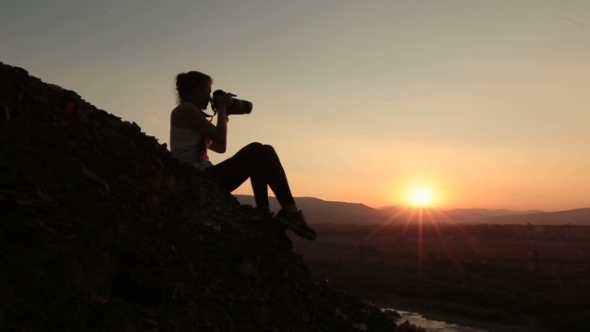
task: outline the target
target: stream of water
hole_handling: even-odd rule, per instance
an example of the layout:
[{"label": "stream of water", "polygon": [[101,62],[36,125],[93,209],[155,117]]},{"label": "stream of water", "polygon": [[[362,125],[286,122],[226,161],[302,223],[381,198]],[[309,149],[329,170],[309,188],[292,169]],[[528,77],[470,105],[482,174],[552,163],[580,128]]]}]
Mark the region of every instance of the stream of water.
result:
[{"label": "stream of water", "polygon": [[413,312],[404,311],[398,310],[391,308],[383,308],[382,311],[389,310],[393,310],[399,313],[401,317],[398,323],[403,323],[407,321],[411,324],[424,328],[428,331],[447,332],[489,332],[486,330],[479,329],[466,326],[462,326],[455,324],[449,323],[442,321],[428,319],[417,313]]}]

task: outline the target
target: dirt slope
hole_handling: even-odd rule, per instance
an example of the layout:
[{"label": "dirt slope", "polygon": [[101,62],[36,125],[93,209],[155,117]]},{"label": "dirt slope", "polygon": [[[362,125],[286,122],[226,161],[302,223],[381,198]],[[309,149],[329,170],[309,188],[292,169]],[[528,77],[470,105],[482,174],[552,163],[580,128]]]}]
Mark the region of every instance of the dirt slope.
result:
[{"label": "dirt slope", "polygon": [[0,63],[0,187],[0,330],[33,331],[399,331],[392,317],[354,298],[334,291],[326,284],[311,277],[301,257],[292,251],[290,241],[282,229],[250,210],[243,208],[231,194],[220,189],[211,179],[172,159],[166,147],[143,133],[135,123],[126,122],[85,102],[75,92],[42,82],[22,69]]}]

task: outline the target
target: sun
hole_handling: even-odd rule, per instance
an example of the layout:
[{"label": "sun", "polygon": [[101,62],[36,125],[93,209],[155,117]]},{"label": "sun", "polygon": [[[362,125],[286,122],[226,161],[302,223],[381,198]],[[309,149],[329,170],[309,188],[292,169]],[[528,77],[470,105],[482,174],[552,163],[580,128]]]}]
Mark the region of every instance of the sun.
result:
[{"label": "sun", "polygon": [[409,200],[411,204],[417,207],[424,207],[431,206],[433,202],[433,192],[430,188],[426,187],[415,187],[410,191],[409,196]]}]

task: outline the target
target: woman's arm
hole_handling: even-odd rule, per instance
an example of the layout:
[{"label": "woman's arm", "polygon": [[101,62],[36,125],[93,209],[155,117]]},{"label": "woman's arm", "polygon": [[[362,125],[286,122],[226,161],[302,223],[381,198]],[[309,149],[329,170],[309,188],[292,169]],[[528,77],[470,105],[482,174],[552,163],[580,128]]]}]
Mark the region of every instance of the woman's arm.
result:
[{"label": "woman's arm", "polygon": [[198,108],[191,104],[184,104],[182,110],[186,117],[189,126],[197,131],[204,137],[210,138],[214,143],[225,144],[227,136],[226,112],[224,107],[218,107],[217,111],[218,117],[216,126],[209,122]]},{"label": "woman's arm", "polygon": [[[211,140],[209,145],[208,146],[209,149],[217,153],[222,154],[226,152],[227,144],[227,138],[226,136],[226,140],[222,142],[218,142]],[[225,116],[226,121],[225,122],[227,128],[227,123],[229,120],[228,116]],[[220,117],[219,116],[218,121],[222,118]]]},{"label": "woman's arm", "polygon": [[210,145],[209,144],[209,149],[220,154],[222,154],[226,152],[227,145],[226,142],[222,143],[219,143],[212,141]]}]

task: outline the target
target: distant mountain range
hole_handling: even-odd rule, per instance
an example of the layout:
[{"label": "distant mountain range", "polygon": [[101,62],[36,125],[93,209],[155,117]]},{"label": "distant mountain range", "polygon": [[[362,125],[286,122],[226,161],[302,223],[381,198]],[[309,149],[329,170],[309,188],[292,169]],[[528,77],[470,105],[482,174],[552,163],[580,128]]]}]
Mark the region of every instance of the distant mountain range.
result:
[{"label": "distant mountain range", "polygon": [[[299,208],[304,212],[310,223],[319,224],[371,224],[380,223],[386,220],[387,216],[380,211],[364,204],[332,201],[327,201],[312,197],[297,197],[295,199]],[[235,195],[241,203],[255,206],[254,197],[249,195]],[[270,197],[270,206],[272,211],[277,212],[281,208],[275,197]]]},{"label": "distant mountain range", "polygon": [[[544,213],[544,211],[535,210],[519,211],[504,209],[461,208],[441,210],[430,208],[422,209],[422,214],[427,221],[432,219],[438,222],[451,222],[463,224],[468,223],[478,223],[485,219],[490,218],[504,216],[518,216],[522,215]],[[419,210],[410,208],[397,207],[393,206],[377,209],[381,212],[403,222],[411,218],[415,218],[418,214]]]},{"label": "distant mountain range", "polygon": [[590,208],[582,208],[576,209],[562,211],[526,214],[520,215],[507,215],[491,217],[483,219],[479,222],[494,224],[524,224],[528,223],[532,224],[557,225],[563,224],[582,225],[590,225]]},{"label": "distant mountain range", "polygon": [[[552,212],[547,212],[536,210],[517,211],[504,209],[461,208],[445,210],[440,210],[429,208],[421,209],[407,208],[395,206],[387,206],[376,209],[360,203],[356,203],[333,201],[328,201],[312,197],[296,197],[297,206],[305,213],[311,224],[332,224],[336,225],[355,224],[381,224],[385,222],[397,224],[418,221],[421,211],[423,222],[470,224],[553,224],[557,225],[564,224],[590,225],[590,208],[585,208]],[[242,204],[255,205],[253,195],[235,195]],[[276,212],[281,208],[275,197],[270,197],[271,210]]]}]

